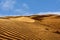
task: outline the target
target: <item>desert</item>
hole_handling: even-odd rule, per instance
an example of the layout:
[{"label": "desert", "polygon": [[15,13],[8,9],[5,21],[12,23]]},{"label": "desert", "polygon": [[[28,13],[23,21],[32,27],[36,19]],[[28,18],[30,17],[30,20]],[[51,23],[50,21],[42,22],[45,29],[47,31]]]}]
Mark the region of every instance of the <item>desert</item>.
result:
[{"label": "desert", "polygon": [[0,17],[0,40],[60,40],[60,15],[56,15],[52,14],[53,15],[48,14],[50,15],[37,15],[23,16],[12,16]]}]

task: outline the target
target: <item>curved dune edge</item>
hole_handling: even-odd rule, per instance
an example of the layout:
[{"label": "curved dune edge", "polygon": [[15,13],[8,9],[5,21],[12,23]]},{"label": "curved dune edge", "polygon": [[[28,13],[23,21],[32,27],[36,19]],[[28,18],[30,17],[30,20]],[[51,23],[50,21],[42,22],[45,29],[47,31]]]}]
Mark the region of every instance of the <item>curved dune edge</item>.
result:
[{"label": "curved dune edge", "polygon": [[16,21],[19,20],[17,21],[29,22],[34,22],[36,21],[27,17],[21,17],[19,18],[10,18],[10,20],[14,20]]},{"label": "curved dune edge", "polygon": [[16,17],[18,16],[14,17],[1,17],[0,20],[0,39],[3,40],[60,40],[60,16],[58,15],[34,15],[30,16],[22,16]]}]

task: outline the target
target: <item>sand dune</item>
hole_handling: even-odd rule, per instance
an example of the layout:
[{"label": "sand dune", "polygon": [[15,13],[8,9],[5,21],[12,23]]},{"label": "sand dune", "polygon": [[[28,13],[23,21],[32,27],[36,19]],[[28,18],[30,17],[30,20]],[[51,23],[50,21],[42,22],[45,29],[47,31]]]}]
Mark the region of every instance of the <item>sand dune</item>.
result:
[{"label": "sand dune", "polygon": [[13,20],[18,21],[29,22],[34,22],[36,21],[27,17],[21,17],[19,18],[10,18],[10,20],[12,20],[15,21]]},{"label": "sand dune", "polygon": [[4,17],[0,17],[0,40],[60,40],[60,15],[32,15],[30,16],[17,16],[13,17],[15,16]]}]

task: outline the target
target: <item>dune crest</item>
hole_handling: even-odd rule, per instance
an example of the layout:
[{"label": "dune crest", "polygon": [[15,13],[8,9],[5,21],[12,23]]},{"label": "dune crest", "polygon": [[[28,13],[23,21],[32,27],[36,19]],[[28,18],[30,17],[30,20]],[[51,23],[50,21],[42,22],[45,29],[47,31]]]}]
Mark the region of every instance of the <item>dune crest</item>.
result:
[{"label": "dune crest", "polygon": [[27,18],[29,17],[21,17],[17,18],[10,18],[10,20],[20,21],[27,22],[35,22],[35,20],[33,19]]}]

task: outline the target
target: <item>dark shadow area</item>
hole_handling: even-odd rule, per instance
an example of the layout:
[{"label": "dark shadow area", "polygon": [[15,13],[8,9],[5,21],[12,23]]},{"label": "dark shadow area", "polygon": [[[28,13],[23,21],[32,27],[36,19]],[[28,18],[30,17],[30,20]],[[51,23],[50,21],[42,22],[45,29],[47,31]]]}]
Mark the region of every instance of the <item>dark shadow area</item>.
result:
[{"label": "dark shadow area", "polygon": [[56,31],[53,33],[60,34],[60,32],[58,31]]}]

